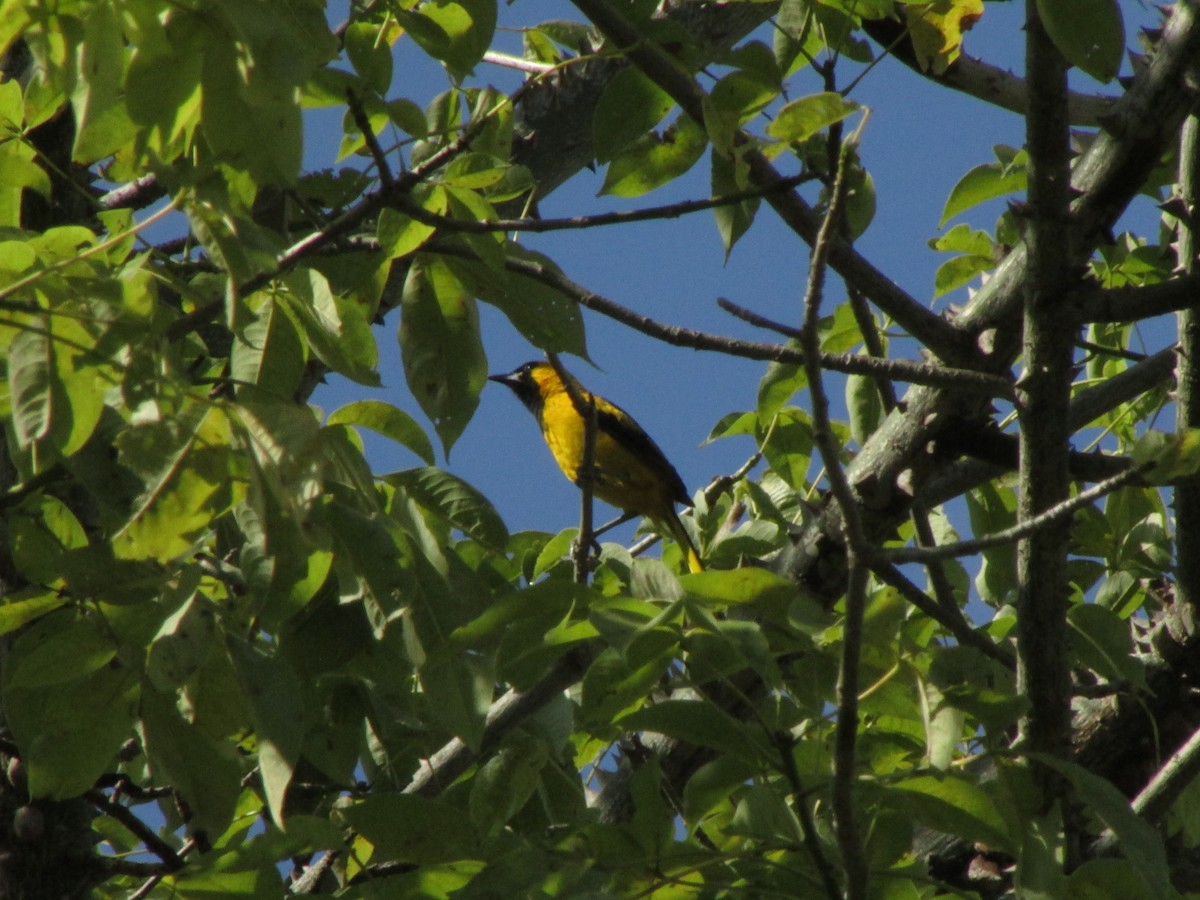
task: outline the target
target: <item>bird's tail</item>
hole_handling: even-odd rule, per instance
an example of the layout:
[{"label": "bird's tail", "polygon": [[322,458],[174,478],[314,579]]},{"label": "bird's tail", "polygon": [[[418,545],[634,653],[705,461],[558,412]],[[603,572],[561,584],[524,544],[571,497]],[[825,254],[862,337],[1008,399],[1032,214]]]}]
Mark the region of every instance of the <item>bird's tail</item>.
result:
[{"label": "bird's tail", "polygon": [[667,527],[671,537],[683,548],[689,572],[694,573],[703,571],[703,566],[699,554],[686,529],[675,511],[671,509],[663,522]]}]

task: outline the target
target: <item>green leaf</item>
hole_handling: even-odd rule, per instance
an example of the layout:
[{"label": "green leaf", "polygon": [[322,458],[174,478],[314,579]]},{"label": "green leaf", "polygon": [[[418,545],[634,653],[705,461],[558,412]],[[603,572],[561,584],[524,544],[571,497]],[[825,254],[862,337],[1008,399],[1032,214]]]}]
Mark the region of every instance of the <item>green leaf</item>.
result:
[{"label": "green leaf", "polygon": [[303,269],[284,277],[289,291],[282,296],[308,340],[311,351],[330,368],[360,384],[372,387],[380,386],[381,382],[377,371],[378,353],[371,322],[374,315],[374,305],[368,306],[355,297],[335,293],[325,275],[314,269]]},{"label": "green leaf", "polygon": [[409,269],[402,296],[399,340],[407,383],[422,409],[432,421],[447,454],[468,423],[478,403],[479,394],[486,379],[486,362],[479,332],[478,312],[473,299],[444,261],[436,257],[422,255],[415,259]]},{"label": "green leaf", "polygon": [[768,135],[778,140],[790,143],[799,143],[807,140],[815,134],[844,119],[860,108],[859,104],[846,100],[839,94],[832,92],[824,92],[793,100],[780,109],[766,130]]},{"label": "green leaf", "polygon": [[76,118],[76,131],[71,161],[87,165],[111,155],[134,138],[136,127],[129,117],[123,89],[127,57],[119,16],[113,7],[102,5],[91,9],[84,19],[85,37],[80,49],[79,70],[86,76],[79,79],[71,99]]},{"label": "green leaf", "polygon": [[759,423],[763,429],[769,427],[771,421],[795,393],[807,386],[807,378],[804,368],[798,364],[773,362],[768,364],[767,368],[759,382],[757,390],[756,411]]},{"label": "green leaf", "polygon": [[419,11],[411,12],[397,6],[390,10],[417,43],[430,55],[444,62],[456,80],[460,80],[472,71],[490,45],[496,23],[496,0],[434,0],[421,6]]},{"label": "green leaf", "polygon": [[682,576],[681,581],[687,597],[701,600],[716,609],[737,606],[750,606],[760,609],[779,606],[785,606],[797,597],[797,587],[790,581],[765,569],[748,567],[729,570],[712,570]]},{"label": "green leaf", "polygon": [[1078,793],[1076,797],[1095,811],[1116,836],[1115,846],[1123,856],[1133,864],[1152,895],[1158,897],[1175,897],[1169,876],[1169,868],[1163,842],[1154,827],[1140,817],[1132,810],[1126,797],[1109,781],[1088,771],[1077,764],[1043,754],[1029,754],[1030,758],[1053,769],[1070,781]]},{"label": "green leaf", "polygon": [[1047,34],[1067,61],[1101,82],[1107,82],[1117,76],[1125,48],[1124,20],[1117,0],[1037,0],[1038,15]]},{"label": "green leaf", "polygon": [[470,857],[476,854],[479,840],[467,816],[461,808],[441,800],[432,800],[410,794],[383,793],[373,795],[355,803],[339,806],[335,814],[374,846],[376,858],[423,866]]},{"label": "green leaf", "polygon": [[514,731],[507,735],[498,751],[480,768],[472,780],[469,801],[470,822],[484,835],[494,836],[523,808],[541,782],[541,772],[551,757],[545,742],[523,731]]},{"label": "green leaf", "polygon": [[[1026,154],[1023,150],[1006,162],[986,164],[970,169],[954,187],[944,206],[939,223],[939,227],[962,212],[990,199],[1025,190],[1027,186]],[[998,155],[1006,148],[997,148]]]},{"label": "green leaf", "polygon": [[30,794],[55,799],[76,797],[92,787],[98,777],[113,765],[113,757],[131,732],[133,715],[137,702],[137,680],[129,669],[115,661],[115,643],[87,620],[76,621],[65,612],[38,621],[17,639],[5,665],[3,699],[7,721],[20,748],[29,776]]},{"label": "green leaf", "polygon": [[52,419],[56,414],[56,403],[54,354],[51,337],[40,328],[20,331],[10,342],[8,360],[8,376],[11,392],[13,425],[18,446],[24,449],[46,437],[50,431]]},{"label": "green leaf", "polygon": [[469,655],[446,659],[431,659],[420,671],[421,686],[428,697],[428,710],[431,717],[477,753],[481,745],[486,717],[492,700],[494,683],[493,672],[485,660]]},{"label": "green leaf", "polygon": [[[587,352],[583,319],[578,305],[559,291],[531,277],[512,271],[496,272],[479,261],[448,257],[444,260],[462,283],[475,297],[500,309],[518,331],[536,347],[550,352],[569,353],[587,359]],[[561,272],[551,259],[511,242],[507,247],[507,256],[534,264],[556,273]]]},{"label": "green leaf", "polygon": [[385,476],[386,481],[404,490],[426,508],[440,516],[467,535],[494,549],[501,550],[507,544],[509,536],[504,522],[487,499],[471,485],[456,476],[437,468],[428,467],[402,471]]},{"label": "green leaf", "polygon": [[813,447],[813,431],[809,415],[801,409],[785,408],[779,411],[769,429],[769,437],[764,433],[763,453],[773,471],[796,491],[806,490],[806,478],[810,466]]},{"label": "green leaf", "polygon": [[[201,114],[203,131],[210,145],[224,163],[247,172],[260,184],[290,185],[294,183],[299,172],[302,154],[302,122],[298,103],[290,102],[290,92],[283,83],[275,86],[283,95],[279,97],[255,98],[243,80],[244,64],[233,41],[209,40],[206,45],[201,66]],[[270,140],[263,139],[264,134],[270,134]]]},{"label": "green leaf", "polygon": [[[714,208],[714,215],[727,259],[736,243],[752,224],[760,202],[757,197],[732,204],[727,204]],[[743,159],[738,154],[732,154],[732,158],[720,152],[715,141],[711,156],[712,168],[711,177],[712,195],[716,197],[735,194],[748,189],[748,169]]]},{"label": "green leaf", "polygon": [[955,290],[971,282],[978,276],[995,268],[995,261],[989,256],[961,256],[947,261],[939,266],[935,274],[935,299]]},{"label": "green leaf", "polygon": [[874,377],[853,373],[847,376],[845,391],[847,408],[849,412],[851,433],[855,441],[861,446],[874,432],[883,418],[884,412],[883,401]]},{"label": "green leaf", "polygon": [[118,437],[117,446],[122,462],[145,479],[146,491],[136,502],[132,515],[112,539],[115,552],[122,559],[154,559],[165,563],[187,552],[201,535],[211,528],[215,518],[235,504],[246,487],[240,477],[231,448],[232,434],[229,420],[221,407],[196,404],[172,421],[153,422],[127,429]]},{"label": "green leaf", "polygon": [[789,805],[780,793],[765,785],[750,785],[739,792],[737,804],[733,817],[726,829],[727,833],[742,835],[772,845],[800,846],[804,840],[799,821]]},{"label": "green leaf", "polygon": [[82,526],[68,507],[61,501],[49,495],[38,494],[21,503],[9,516],[9,537],[12,560],[19,570],[29,581],[42,584],[58,584],[64,575],[65,559],[67,552],[87,546],[87,538]]},{"label": "green leaf", "polygon": [[593,115],[593,147],[597,163],[607,163],[634,141],[655,127],[675,104],[670,95],[635,66],[627,66],[609,81],[596,106]]},{"label": "green leaf", "polygon": [[230,375],[237,381],[255,385],[279,396],[289,398],[293,396],[304,374],[305,359],[298,326],[284,310],[284,306],[269,298],[253,313],[253,317],[244,327],[237,330],[230,353]]},{"label": "green leaf", "polygon": [[43,589],[39,587],[34,587],[8,594],[0,604],[0,635],[7,634],[66,604],[69,599],[60,591]]},{"label": "green leaf", "polygon": [[1086,860],[1066,878],[1066,895],[1072,897],[1085,897],[1089,900],[1160,900],[1164,896],[1151,890],[1137,870],[1128,860],[1107,858]]},{"label": "green leaf", "polygon": [[343,32],[344,47],[351,64],[369,89],[381,95],[386,94],[391,84],[393,68],[390,36],[379,23],[352,21]]},{"label": "green leaf", "polygon": [[1094,603],[1077,603],[1068,609],[1068,622],[1071,628],[1071,644],[1075,655],[1081,663],[1111,681],[1126,681],[1139,687],[1146,687],[1144,666],[1133,656],[1133,640],[1129,622],[1120,618],[1110,609]]},{"label": "green leaf", "polygon": [[1156,484],[1168,482],[1195,474],[1200,467],[1200,429],[1189,429],[1179,433],[1166,433],[1154,430],[1148,431],[1137,439],[1131,454],[1136,466],[1151,466],[1145,476]]},{"label": "green leaf", "polygon": [[936,776],[920,776],[899,781],[888,788],[888,793],[900,808],[909,810],[921,823],[941,832],[960,835],[969,840],[979,841],[1005,852],[1013,852],[1015,846],[1004,819],[989,796],[980,787],[965,779],[950,775]]},{"label": "green leaf", "polygon": [[434,464],[434,451],[428,437],[418,423],[404,411],[384,401],[372,400],[353,401],[333,412],[327,420],[327,425],[350,425],[367,428],[406,447],[428,464]]},{"label": "green leaf", "polygon": [[300,677],[287,663],[231,635],[226,635],[226,647],[251,708],[257,747],[257,760],[263,786],[273,821],[282,828],[286,792],[301,753],[306,727]]},{"label": "green leaf", "polygon": [[164,693],[170,693],[185,685],[189,678],[203,666],[216,641],[215,612],[200,594],[191,594],[163,623],[148,649],[146,663],[146,675],[157,689]]},{"label": "green leaf", "polygon": [[653,131],[643,134],[614,156],[607,169],[600,194],[627,197],[641,196],[688,172],[702,156],[707,143],[707,136],[704,130],[688,116],[682,115],[660,134]]},{"label": "green leaf", "polygon": [[695,700],[663,700],[621,717],[615,724],[624,731],[648,731],[662,734],[701,746],[709,747],[722,753],[746,759],[758,759],[757,747],[744,727],[712,703]]},{"label": "green leaf", "polygon": [[[965,494],[973,534],[981,535],[995,533],[1011,526],[1016,522],[1016,497],[1011,489],[989,483]],[[975,585],[985,603],[997,607],[1005,603],[1016,588],[1016,546],[1010,543],[990,548],[983,552],[981,567],[975,579]]]},{"label": "green leaf", "polygon": [[188,805],[194,826],[213,836],[222,835],[230,824],[241,789],[241,767],[233,743],[218,742],[194,724],[183,719],[178,711],[174,696],[144,689],[141,698],[141,735],[148,765],[157,785],[172,787]]},{"label": "green leaf", "polygon": [[108,666],[117,655],[117,647],[111,638],[99,632],[93,624],[82,620],[34,645],[22,644],[23,653],[16,654],[6,667],[6,690],[25,690],[55,686],[82,679]]},{"label": "green leaf", "polygon": [[[384,252],[392,259],[410,254],[420,248],[436,232],[436,226],[418,221],[388,206],[380,212],[377,227],[377,236]],[[448,200],[444,190],[437,184],[426,190],[414,191],[412,199],[428,212],[440,215],[446,215]]]},{"label": "green leaf", "polygon": [[779,83],[777,79],[767,80],[747,70],[735,70],[721,78],[713,87],[709,93],[709,99],[713,107],[722,111],[727,121],[736,121],[738,125],[744,124],[760,112],[779,95]]}]

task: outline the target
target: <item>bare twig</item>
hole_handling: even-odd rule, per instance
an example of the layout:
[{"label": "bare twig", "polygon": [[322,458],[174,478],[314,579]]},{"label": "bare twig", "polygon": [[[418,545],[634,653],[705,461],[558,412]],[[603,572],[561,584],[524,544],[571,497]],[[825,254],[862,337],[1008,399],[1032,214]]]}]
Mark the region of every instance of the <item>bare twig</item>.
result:
[{"label": "bare twig", "polygon": [[488,51],[483,54],[482,60],[491,64],[532,74],[545,74],[553,71],[560,66],[549,63],[543,63],[494,51]]},{"label": "bare twig", "polygon": [[395,187],[395,180],[386,156],[375,134],[368,117],[357,95],[352,89],[348,88],[346,92],[347,106],[356,125],[363,136],[364,141],[375,163],[381,184],[385,192],[390,192]]},{"label": "bare twig", "polygon": [[1012,654],[972,628],[957,606],[952,609],[928,596],[895,566],[880,559],[870,560],[870,569],[880,580],[896,589],[907,601],[947,629],[961,645],[973,647],[1011,670],[1015,668],[1015,660]]},{"label": "bare twig", "polygon": [[[890,359],[875,355],[833,354],[820,351],[821,368],[846,373],[861,374],[913,383],[986,391],[994,396],[1015,397],[1015,391],[1011,383],[1003,377],[970,369],[955,368],[945,365]],[[718,298],[717,303],[723,309],[742,320],[798,341],[802,339],[803,330],[773,320],[740,306],[725,298]],[[804,356],[798,353],[795,359],[772,358],[778,361],[801,362]]]},{"label": "bare twig", "polygon": [[511,232],[528,232],[539,233],[590,228],[674,218],[693,213],[735,204],[758,198],[775,191],[786,190],[815,179],[810,173],[783,178],[779,184],[736,192],[706,199],[682,201],[677,203],[638,210],[608,212],[593,215],[546,219],[528,218],[480,220],[460,219],[432,212],[401,197],[395,207],[417,221],[453,232],[478,233]]},{"label": "bare twig", "polygon": [[804,324],[801,341],[810,396],[814,441],[824,463],[830,487],[843,515],[849,576],[845,600],[841,662],[838,676],[832,802],[835,830],[845,876],[845,895],[848,900],[866,900],[868,885],[868,867],[855,814],[855,783],[857,776],[857,749],[859,674],[867,570],[859,564],[859,554],[867,549],[858,503],[840,460],[840,442],[834,437],[820,360],[818,325],[829,244],[837,230],[846,184],[845,177],[851,143],[846,143],[839,156],[827,211],[813,245],[804,304]]},{"label": "bare twig", "polygon": [[102,791],[94,789],[86,792],[85,796],[87,800],[107,815],[118,822],[139,840],[145,847],[148,852],[152,853],[161,860],[163,868],[168,872],[178,871],[184,865],[184,861],[170,845],[157,835],[151,827],[144,822],[127,807],[108,798]]},{"label": "bare twig", "polygon": [[817,870],[826,894],[832,900],[840,900],[842,895],[833,868],[824,853],[795,759],[795,739],[789,732],[773,731],[771,737],[780,757],[782,771],[788,782],[792,799],[792,807],[800,823],[804,844]]},{"label": "bare twig", "polygon": [[899,564],[914,562],[925,563],[933,560],[972,555],[993,547],[1024,539],[1046,527],[1063,522],[1080,509],[1094,501],[1138,479],[1151,468],[1151,463],[1132,467],[1121,473],[1098,483],[1085,491],[1013,526],[977,539],[927,547],[907,547],[876,550],[876,558]]},{"label": "bare twig", "polygon": [[[1180,795],[1200,774],[1200,730],[1198,730],[1167,759],[1149,782],[1132,801],[1131,805],[1134,811],[1152,825],[1158,825]],[[1106,854],[1117,847],[1117,836],[1110,827],[1104,831],[1091,847],[1092,854],[1098,856]]]},{"label": "bare twig", "polygon": [[140,209],[150,205],[166,194],[165,190],[159,183],[156,175],[148,174],[99,196],[96,202],[101,209],[108,210],[123,208]]}]

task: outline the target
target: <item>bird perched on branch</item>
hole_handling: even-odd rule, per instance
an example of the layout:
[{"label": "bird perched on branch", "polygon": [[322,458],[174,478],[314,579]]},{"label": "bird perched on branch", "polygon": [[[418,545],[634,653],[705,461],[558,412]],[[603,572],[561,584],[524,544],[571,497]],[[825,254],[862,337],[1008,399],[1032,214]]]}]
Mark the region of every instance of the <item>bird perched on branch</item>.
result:
[{"label": "bird perched on branch", "polygon": [[[569,375],[583,404],[594,402],[596,418],[593,495],[629,514],[648,517],[683,547],[690,572],[702,571],[699,554],[675,511],[675,503],[692,506],[683,481],[657,445],[629,414],[611,402],[586,391]],[[507,385],[536,417],[545,439],[559,467],[570,480],[579,485],[585,450],[586,420],[553,365],[533,360],[504,375],[489,375],[490,380]]]}]

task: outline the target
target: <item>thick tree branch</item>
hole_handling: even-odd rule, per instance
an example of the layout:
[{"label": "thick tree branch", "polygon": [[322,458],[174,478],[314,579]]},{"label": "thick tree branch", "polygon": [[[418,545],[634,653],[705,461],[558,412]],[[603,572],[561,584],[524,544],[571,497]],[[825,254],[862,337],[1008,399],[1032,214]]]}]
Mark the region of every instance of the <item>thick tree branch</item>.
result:
[{"label": "thick tree branch", "polygon": [[[1153,284],[1098,290],[1084,295],[1081,301],[1080,321],[1084,323],[1116,323],[1140,321],[1194,307],[1200,294],[1200,274],[1193,269],[1184,275]],[[1186,229],[1186,224],[1181,221],[1181,229]]]},{"label": "thick tree branch", "polygon": [[[1029,110],[1029,91],[1026,81],[1018,75],[965,54],[961,55],[940,74],[922,68],[906,34],[906,28],[901,18],[863,19],[863,30],[892,56],[916,73],[936,83],[1024,116]],[[1098,127],[1115,103],[1116,97],[1070,92],[1068,96],[1068,115],[1073,126]]]},{"label": "thick tree branch", "polygon": [[[1045,31],[1034,0],[1026,0],[1026,62],[1030,94],[1027,136],[1030,165],[1028,199],[1032,217],[1026,236],[1029,264],[1024,293],[1024,370],[1018,382],[1020,417],[1020,488],[1017,520],[1022,526],[1064,503],[1070,492],[1068,457],[1070,433],[1068,415],[1077,325],[1065,300],[1076,287],[1071,281],[1072,237],[1068,214],[1070,182],[1070,142],[1066,103],[1067,65]],[[1049,519],[1022,538],[1018,548],[1018,593],[1017,608],[1018,690],[1031,701],[1020,727],[1022,750],[1064,758],[1071,752],[1070,676],[1066,617],[1069,601],[1066,560],[1070,537],[1068,519]],[[1065,783],[1051,769],[1034,766],[1045,808],[1064,795]],[[1068,868],[1078,864],[1078,846],[1068,849]]]},{"label": "thick tree branch", "polygon": [[[1186,215],[1179,220],[1178,255],[1186,274],[1183,279],[1193,284],[1191,301],[1178,316],[1179,345],[1177,380],[1176,426],[1180,431],[1200,427],[1200,310],[1196,301],[1200,294],[1200,274],[1197,263],[1197,212],[1200,208],[1200,116],[1194,111],[1185,121],[1181,134],[1179,180]],[[1200,476],[1193,475],[1184,479],[1175,491],[1177,584],[1181,597],[1193,610],[1193,616],[1200,611]]]}]

